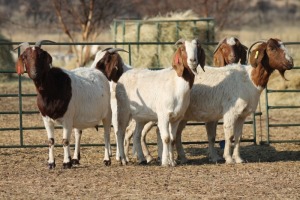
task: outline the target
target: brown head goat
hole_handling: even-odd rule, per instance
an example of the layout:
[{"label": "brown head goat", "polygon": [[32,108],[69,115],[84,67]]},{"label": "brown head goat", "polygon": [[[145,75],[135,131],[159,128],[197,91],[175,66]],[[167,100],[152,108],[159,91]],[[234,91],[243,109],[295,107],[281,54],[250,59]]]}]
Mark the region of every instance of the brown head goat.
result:
[{"label": "brown head goat", "polygon": [[[106,165],[110,164],[109,149],[109,136],[111,124],[110,93],[109,81],[114,79],[117,80],[120,73],[114,71],[122,70],[121,63],[116,63],[113,65],[98,65],[95,67],[83,67],[70,71],[55,67],[52,67],[52,58],[49,53],[40,48],[43,41],[39,41],[32,47],[27,43],[22,43],[21,46],[26,46],[25,50],[20,56],[17,63],[16,68],[19,75],[27,71],[28,75],[33,81],[35,85],[37,93],[37,105],[42,116],[47,133],[49,142],[49,154],[48,165],[50,169],[55,168],[54,149],[54,122],[61,124],[63,128],[63,147],[64,151],[63,168],[71,168],[72,164],[70,154],[70,137],[73,128],[78,131],[87,128],[97,126],[101,120],[103,122],[105,137],[105,154],[104,161]],[[115,54],[115,51],[110,51],[111,54]]]},{"label": "brown head goat", "polygon": [[[216,129],[218,121],[223,117],[223,127],[225,135],[225,146],[223,156],[227,163],[240,163],[244,161],[240,156],[240,141],[243,130],[243,125],[247,116],[248,116],[256,110],[261,93],[267,85],[269,78],[274,70],[278,70],[280,74],[284,77],[284,72],[293,68],[293,60],[283,43],[278,39],[269,38],[269,40],[256,42],[249,48],[250,56],[248,65],[232,64],[223,68],[219,68],[206,66],[205,74],[200,72],[197,74],[191,93],[191,100],[188,108],[185,114],[183,122],[179,125],[178,130],[182,131],[184,126],[187,121],[198,121],[205,122],[209,144],[208,148],[210,157],[212,161],[216,162],[220,159],[214,146],[216,135]],[[180,138],[181,133],[177,133],[177,137],[176,148],[181,161],[186,159],[181,143]],[[234,135],[234,149],[231,155],[231,145],[230,138]],[[256,48],[251,51],[252,47],[259,42]]]},{"label": "brown head goat", "polygon": [[225,66],[229,64],[236,63],[240,62],[242,64],[246,64],[247,51],[247,47],[242,44],[241,43],[237,38],[233,37],[228,37],[220,41],[216,48],[214,52],[214,56],[213,63],[214,61],[214,66],[219,67]]}]

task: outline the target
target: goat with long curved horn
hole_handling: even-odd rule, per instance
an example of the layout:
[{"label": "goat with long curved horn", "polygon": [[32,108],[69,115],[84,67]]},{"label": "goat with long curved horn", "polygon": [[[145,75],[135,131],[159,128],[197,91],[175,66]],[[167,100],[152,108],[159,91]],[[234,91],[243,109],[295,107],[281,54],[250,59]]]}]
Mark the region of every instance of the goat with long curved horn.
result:
[{"label": "goat with long curved horn", "polygon": [[41,41],[37,41],[35,44],[36,47],[41,47],[42,43],[45,42],[56,43],[54,41],[48,40],[39,40]]}]

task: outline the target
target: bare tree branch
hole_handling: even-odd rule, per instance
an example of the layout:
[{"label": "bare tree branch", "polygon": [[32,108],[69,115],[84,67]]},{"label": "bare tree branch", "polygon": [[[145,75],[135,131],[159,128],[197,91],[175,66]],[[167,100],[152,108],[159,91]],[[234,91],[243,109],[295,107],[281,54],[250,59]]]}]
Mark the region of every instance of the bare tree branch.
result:
[{"label": "bare tree branch", "polygon": [[60,23],[62,28],[64,32],[69,38],[70,41],[73,42],[74,42],[74,40],[65,22],[63,16],[62,18],[61,7],[61,2],[58,3],[56,0],[54,0],[52,1],[55,9],[56,14],[58,18],[59,22]]},{"label": "bare tree branch", "polygon": [[85,25],[84,26],[85,29],[83,33],[83,40],[86,41],[88,40],[90,32],[91,32],[92,28],[91,24],[93,15],[94,5],[94,0],[91,0],[89,6],[89,12],[87,20]]}]

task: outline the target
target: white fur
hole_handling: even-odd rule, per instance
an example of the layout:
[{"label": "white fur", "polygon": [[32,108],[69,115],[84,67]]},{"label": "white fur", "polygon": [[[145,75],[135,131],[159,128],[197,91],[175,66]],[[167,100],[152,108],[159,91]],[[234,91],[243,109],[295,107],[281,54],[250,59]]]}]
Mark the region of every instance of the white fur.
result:
[{"label": "white fur", "polygon": [[231,37],[226,39],[227,44],[228,44],[232,46],[236,44],[235,39],[234,37]]},{"label": "white fur", "polygon": [[[176,165],[173,153],[173,144],[175,141],[177,128],[189,104],[190,98],[190,90],[189,83],[182,78],[178,76],[175,70],[171,68],[167,68],[159,71],[153,71],[145,69],[134,69],[129,71],[122,75],[117,84],[116,91],[117,115],[116,113],[117,120],[113,120],[114,130],[118,139],[118,148],[121,160],[123,164],[126,163],[123,144],[124,137],[127,126],[131,117],[136,121],[136,130],[134,136],[135,147],[137,150],[139,162],[145,161],[140,142],[141,132],[145,124],[150,121],[158,121],[158,125],[163,143],[162,163],[163,167],[169,165],[174,166]],[[185,41],[188,57],[189,67],[194,70],[195,66],[197,66],[197,45],[194,39],[192,42]]]},{"label": "white fur", "polygon": [[[190,104],[184,116],[183,121],[179,124],[176,141],[176,147],[179,159],[183,164],[187,161],[181,142],[181,133],[184,128],[187,121],[197,121],[206,122],[207,133],[209,144],[209,154],[210,158],[214,163],[221,159],[214,148],[217,122],[224,117],[224,123],[225,139],[229,139],[234,133],[234,126],[238,127],[238,130],[235,136],[240,139],[242,128],[245,118],[256,110],[259,98],[263,88],[255,85],[251,79],[251,75],[252,67],[238,64],[227,65],[227,68],[218,68],[205,66],[205,72],[198,70],[198,74],[196,75],[193,87],[190,94]],[[235,148],[233,157],[236,162],[242,162],[239,153],[239,144],[237,143]],[[232,161],[230,154],[224,151],[224,155],[226,162],[231,163]],[[228,146],[225,150],[229,152]],[[147,153],[146,149],[143,154]],[[162,156],[160,152],[158,156]]]},{"label": "white fur", "polygon": [[[181,141],[181,133],[187,121],[199,121],[206,122],[206,127],[209,144],[209,155],[212,161],[216,162],[221,159],[214,148],[217,122],[222,118],[224,122],[223,128],[224,128],[226,144],[225,142],[224,157],[227,163],[234,163],[232,162],[241,163],[243,161],[239,154],[239,143],[241,138],[243,125],[246,117],[255,111],[259,100],[260,95],[264,88],[264,86],[262,86],[252,80],[252,72],[257,69],[249,65],[232,64],[224,68],[217,68],[205,66],[205,72],[199,71],[195,78],[194,84],[190,96],[190,103],[183,120],[179,125],[176,140],[176,147],[181,163],[185,163],[187,160],[184,153]],[[277,57],[271,57],[268,59],[282,59],[282,66],[273,66],[273,69],[280,69],[277,67],[282,67],[283,70],[290,69],[293,65],[293,59],[288,55],[285,47],[281,44],[281,48],[285,54],[285,55],[279,58]],[[233,155],[231,157],[230,147],[232,135],[235,139]],[[259,76],[254,78],[259,79],[261,74],[257,73],[253,73]],[[162,150],[160,146],[159,151]]]},{"label": "white fur", "polygon": [[[110,96],[109,84],[107,79],[102,72],[93,68],[79,68],[72,71],[63,70],[71,78],[72,95],[67,111],[61,119],[54,120],[63,126],[63,139],[70,141],[70,137],[72,128],[75,128],[75,137],[80,137],[80,130],[91,127],[95,127],[102,119],[105,131],[105,154],[104,161],[110,161],[109,154],[109,150],[110,146],[109,141],[109,137],[111,121]],[[54,121],[47,117],[43,117],[43,119],[49,139],[54,137]],[[64,163],[70,162],[70,152],[69,145],[64,146]],[[49,151],[49,163],[54,163],[54,157],[53,146]],[[74,159],[78,159],[77,148],[74,154]]]},{"label": "white fur", "polygon": [[290,61],[292,61],[292,59],[289,55],[288,50],[284,45],[283,42],[279,42],[280,46],[280,47],[285,53],[285,58]]},{"label": "white fur", "polygon": [[[109,91],[110,95],[109,94],[110,98],[111,110],[114,115],[116,115],[116,110],[117,106],[115,92],[116,83],[112,81],[109,81],[109,89],[105,88],[106,91]],[[80,151],[80,145],[81,135],[80,130],[75,130],[75,148],[74,155],[73,159],[78,160],[78,154]],[[90,68],[90,69],[100,71],[96,69],[95,68],[97,64],[103,57],[107,52],[108,51],[106,51],[101,50],[97,52],[94,60]],[[109,140],[109,134],[107,138],[105,138],[105,143],[108,142],[107,148],[104,150],[107,150],[108,154],[105,151],[105,155],[107,155],[111,156],[111,148]],[[131,67],[130,66],[123,63],[122,67],[123,69],[123,73],[131,69]],[[79,71],[80,73],[81,69],[82,68],[79,68],[74,70],[75,72]],[[117,118],[112,116],[110,116],[113,118],[109,120],[109,122]],[[118,159],[118,153],[117,151],[116,156]],[[109,107],[105,107],[108,109],[109,109]]]},{"label": "white fur", "polygon": [[[258,103],[259,97],[262,91],[261,87],[258,87],[252,82],[251,77],[252,67],[238,64],[233,64],[223,68],[205,67],[205,74],[200,73],[195,77],[195,81],[191,93],[191,100],[190,105],[185,113],[184,120],[179,126],[178,130],[182,130],[184,128],[186,121],[199,121],[206,122],[209,145],[209,155],[214,162],[218,161],[220,158],[213,147],[214,146],[215,132],[215,127],[218,121],[223,118],[226,144],[224,151],[224,157],[227,163],[233,163],[229,148],[230,142],[230,137],[235,136],[235,142],[236,144],[233,155],[234,162],[242,162],[239,153],[239,142],[242,131],[243,124],[246,117],[255,111]],[[177,148],[181,161],[185,163],[186,159],[180,142],[177,142]]]}]

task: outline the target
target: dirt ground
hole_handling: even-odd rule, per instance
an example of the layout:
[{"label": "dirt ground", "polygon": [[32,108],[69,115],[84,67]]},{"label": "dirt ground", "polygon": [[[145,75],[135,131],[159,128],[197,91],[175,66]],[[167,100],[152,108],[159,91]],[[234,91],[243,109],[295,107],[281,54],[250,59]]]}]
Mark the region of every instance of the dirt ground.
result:
[{"label": "dirt ground", "polygon": [[[62,147],[56,147],[55,152],[57,168],[53,170],[47,169],[48,148],[0,148],[0,199],[263,199],[300,199],[300,142],[286,143],[272,143],[268,145],[260,145],[260,141],[266,141],[265,114],[263,110],[262,121],[258,116],[256,145],[252,142],[243,142],[241,146],[241,155],[246,163],[229,165],[222,163],[209,163],[207,156],[207,144],[188,144],[184,146],[189,161],[187,164],[174,167],[161,167],[155,162],[142,166],[137,165],[136,159],[131,156],[131,162],[126,166],[122,166],[112,156],[112,165],[108,167],[103,165],[104,146],[83,146],[81,152],[82,156],[80,165],[71,169],[62,169],[63,153]],[[271,130],[270,140],[300,140],[299,127],[276,127]],[[23,145],[47,145],[47,140],[45,130],[25,130],[23,134]],[[183,141],[201,142],[207,141],[204,126],[187,126],[183,134]],[[280,110],[271,114],[270,119],[272,123],[286,122],[291,123],[300,123],[299,111],[295,110],[293,112]],[[102,128],[100,128],[98,133],[93,129],[85,129],[81,144],[104,144]],[[0,131],[0,145],[20,145],[20,132],[11,130]],[[0,98],[0,111],[18,111],[18,99],[13,97]],[[19,127],[19,116],[2,114],[0,118],[0,128]],[[43,126],[41,117],[37,114],[32,115],[24,114],[23,119],[23,127]],[[23,97],[23,109],[27,111],[36,110],[36,106],[34,98]],[[252,125],[245,125],[242,139],[253,139]],[[0,86],[1,94],[13,93],[18,89],[13,85]],[[156,141],[155,130],[151,130],[147,138],[150,144]],[[224,137],[221,124],[218,128],[217,140],[222,140]],[[62,137],[61,130],[56,130],[56,141],[60,144]],[[157,157],[157,150],[155,145],[151,145],[150,148],[152,156]],[[35,91],[33,87],[23,87],[24,93]],[[223,151],[217,143],[216,148],[221,156]],[[113,129],[111,135],[111,140],[114,144]],[[115,156],[115,145],[112,150]]]},{"label": "dirt ground", "polygon": [[[57,166],[55,170],[48,170],[46,165],[47,159],[47,148],[7,149],[0,149],[0,199],[254,199],[300,199],[300,144],[276,144],[268,146],[253,145],[244,143],[240,151],[247,163],[241,164],[227,165],[223,163],[209,163],[206,157],[206,145],[184,145],[190,162],[185,165],[179,165],[175,167],[161,167],[154,162],[146,166],[138,166],[134,159],[126,166],[122,166],[113,158],[111,166],[107,167],[102,163],[104,153],[102,147],[82,147],[82,154],[81,165],[67,170],[62,168],[62,148],[58,147],[56,151],[56,158]],[[155,152],[155,148],[151,145],[151,150]]]}]

